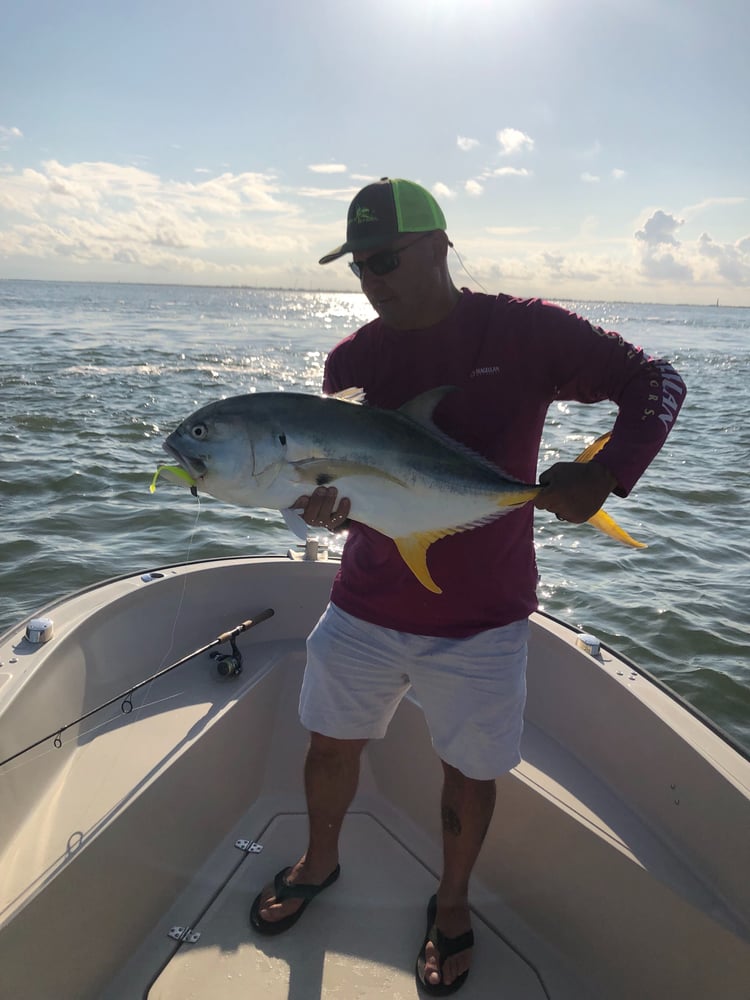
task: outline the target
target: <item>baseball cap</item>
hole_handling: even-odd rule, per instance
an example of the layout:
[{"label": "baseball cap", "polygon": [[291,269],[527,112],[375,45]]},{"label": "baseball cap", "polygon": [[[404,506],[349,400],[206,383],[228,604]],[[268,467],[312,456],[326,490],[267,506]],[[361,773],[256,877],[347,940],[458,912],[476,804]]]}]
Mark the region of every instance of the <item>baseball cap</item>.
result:
[{"label": "baseball cap", "polygon": [[386,177],[365,187],[358,193],[350,204],[347,219],[346,242],[320,259],[319,264],[326,264],[350,252],[367,250],[387,243],[404,233],[428,232],[447,229],[444,214],[434,198],[426,189],[415,183],[404,179],[391,179]]}]

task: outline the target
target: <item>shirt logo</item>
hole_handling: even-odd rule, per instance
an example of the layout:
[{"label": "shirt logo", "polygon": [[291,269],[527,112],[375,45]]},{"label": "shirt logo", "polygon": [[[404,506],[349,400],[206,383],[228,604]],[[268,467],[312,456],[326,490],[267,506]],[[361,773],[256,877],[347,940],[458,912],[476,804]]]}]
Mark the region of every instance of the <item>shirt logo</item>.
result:
[{"label": "shirt logo", "polygon": [[488,375],[499,374],[500,370],[499,366],[490,366],[488,367],[479,367],[474,369],[470,374],[470,378],[475,378],[481,376]]}]

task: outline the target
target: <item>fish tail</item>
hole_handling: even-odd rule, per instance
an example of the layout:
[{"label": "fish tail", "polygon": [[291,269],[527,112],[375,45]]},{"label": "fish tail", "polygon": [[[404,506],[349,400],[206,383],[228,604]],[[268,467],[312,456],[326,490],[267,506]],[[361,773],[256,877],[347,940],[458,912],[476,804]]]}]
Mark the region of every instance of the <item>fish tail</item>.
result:
[{"label": "fish tail", "polygon": [[[622,543],[635,548],[648,548],[646,544],[636,540],[617,524],[613,518],[602,509],[597,512],[587,522],[608,536]],[[583,450],[574,462],[584,463],[591,461],[603,448],[611,438],[611,431],[603,434]]]},{"label": "fish tail", "polygon": [[582,451],[574,460],[576,463],[585,463],[591,461],[592,458],[601,451],[611,438],[611,430],[604,433]]},{"label": "fish tail", "polygon": [[638,541],[633,538],[622,528],[615,522],[613,518],[602,509],[595,513],[587,522],[608,536],[624,544],[640,549],[648,547],[645,543]]}]

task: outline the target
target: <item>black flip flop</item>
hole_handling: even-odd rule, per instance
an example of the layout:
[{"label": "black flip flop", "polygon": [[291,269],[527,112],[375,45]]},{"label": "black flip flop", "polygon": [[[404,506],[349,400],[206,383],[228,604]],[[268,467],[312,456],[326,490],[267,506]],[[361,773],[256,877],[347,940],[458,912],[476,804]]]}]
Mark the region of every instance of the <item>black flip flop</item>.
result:
[{"label": "black flip flop", "polygon": [[252,905],[250,913],[250,924],[260,933],[266,935],[277,935],[291,928],[300,918],[312,899],[335,882],[340,874],[340,866],[339,864],[321,885],[301,884],[289,884],[286,880],[286,876],[292,869],[287,867],[278,872],[274,879],[274,896],[277,901],[292,899],[304,899],[303,904],[292,914],[277,921],[267,921],[260,916],[261,900],[264,892],[259,893]]},{"label": "black flip flop", "polygon": [[418,986],[429,995],[436,996],[446,996],[455,992],[466,982],[470,969],[464,972],[448,985],[442,982],[435,984],[427,983],[423,978],[425,967],[425,950],[428,942],[432,942],[440,956],[440,968],[441,980],[443,973],[443,967],[445,959],[474,946],[474,934],[471,930],[453,938],[445,937],[435,923],[437,911],[437,899],[434,895],[429,902],[427,912],[427,932],[416,963],[416,978]]}]

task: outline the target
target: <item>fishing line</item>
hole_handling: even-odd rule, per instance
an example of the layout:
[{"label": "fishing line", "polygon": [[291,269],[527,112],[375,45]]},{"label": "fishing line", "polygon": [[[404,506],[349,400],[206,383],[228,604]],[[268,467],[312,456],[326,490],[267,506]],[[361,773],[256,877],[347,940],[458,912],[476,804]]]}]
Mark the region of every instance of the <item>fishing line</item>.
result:
[{"label": "fishing line", "polygon": [[[157,668],[157,673],[162,670],[174,647],[178,622],[180,618],[185,599],[188,577],[189,573],[183,575],[182,587],[172,626],[169,644]],[[200,497],[196,490],[195,496],[198,506],[192,528],[189,534],[186,554],[182,565],[186,567],[189,563],[194,538],[202,510]],[[139,712],[146,707],[152,681],[145,688],[142,704],[133,707],[132,711]]]},{"label": "fishing line", "polygon": [[449,242],[449,246],[453,251],[461,267],[468,277],[487,294],[490,294],[483,284],[469,271],[459,253],[452,242]]},{"label": "fishing line", "polygon": [[[172,628],[169,645],[160,663],[159,668],[163,667],[174,646],[178,620],[181,614],[185,598],[188,577],[188,573],[183,574],[183,585],[179,601]],[[195,519],[189,535],[186,554],[183,564],[186,568],[189,564],[195,533],[196,533],[202,510],[200,495],[196,491],[197,509]]]}]

